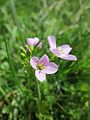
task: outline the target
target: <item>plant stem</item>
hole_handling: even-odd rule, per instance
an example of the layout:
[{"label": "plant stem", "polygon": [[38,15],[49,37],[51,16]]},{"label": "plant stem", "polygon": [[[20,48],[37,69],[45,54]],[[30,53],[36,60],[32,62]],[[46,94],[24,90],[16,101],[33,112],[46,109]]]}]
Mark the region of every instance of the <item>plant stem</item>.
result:
[{"label": "plant stem", "polygon": [[13,66],[12,65],[12,64],[9,53],[8,48],[7,42],[5,34],[5,29],[4,31],[2,27],[2,29],[3,35],[5,43],[6,50],[7,54],[8,60],[10,67],[12,77],[14,80],[16,84],[16,86],[17,84],[19,88],[21,93],[22,93],[21,90],[22,92],[21,86],[19,84],[18,79]]},{"label": "plant stem", "polygon": [[19,22],[17,18],[17,13],[15,5],[15,1],[14,0],[10,0],[10,4],[12,15],[14,22],[17,27],[19,35],[20,38],[22,43],[25,43],[21,40],[24,40],[22,38],[22,34],[20,28]]},{"label": "plant stem", "polygon": [[38,93],[38,99],[40,103],[41,97],[40,88],[39,83],[38,79],[37,81],[36,79],[37,83],[37,87]]},{"label": "plant stem", "polygon": [[0,90],[3,95],[5,96],[6,94],[4,90],[3,90],[1,86],[0,85]]}]

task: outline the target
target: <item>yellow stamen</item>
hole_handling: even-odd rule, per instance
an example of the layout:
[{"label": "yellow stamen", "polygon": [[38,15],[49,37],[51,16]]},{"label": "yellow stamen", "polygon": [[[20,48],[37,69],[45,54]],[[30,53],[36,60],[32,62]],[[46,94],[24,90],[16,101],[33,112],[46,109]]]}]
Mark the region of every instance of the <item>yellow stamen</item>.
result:
[{"label": "yellow stamen", "polygon": [[42,64],[37,64],[37,68],[40,70],[46,69],[44,68],[46,67]]},{"label": "yellow stamen", "polygon": [[58,49],[61,54],[64,54],[64,51],[60,49]]}]

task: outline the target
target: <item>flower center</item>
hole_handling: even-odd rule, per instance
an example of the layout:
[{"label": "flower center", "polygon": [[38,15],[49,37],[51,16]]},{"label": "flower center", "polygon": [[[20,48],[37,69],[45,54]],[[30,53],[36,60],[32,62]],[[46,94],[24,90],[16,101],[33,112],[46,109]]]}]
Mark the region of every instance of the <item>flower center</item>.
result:
[{"label": "flower center", "polygon": [[63,50],[62,49],[58,49],[60,53],[61,54],[65,54]]},{"label": "flower center", "polygon": [[42,64],[37,64],[37,68],[40,70],[46,69],[44,68],[46,67]]}]

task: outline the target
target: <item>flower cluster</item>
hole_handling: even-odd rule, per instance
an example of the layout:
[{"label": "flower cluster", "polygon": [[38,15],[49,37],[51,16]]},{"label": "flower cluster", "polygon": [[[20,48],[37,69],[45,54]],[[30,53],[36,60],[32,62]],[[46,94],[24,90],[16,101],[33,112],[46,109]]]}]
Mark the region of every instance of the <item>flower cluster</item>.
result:
[{"label": "flower cluster", "polygon": [[[39,58],[35,56],[31,56],[30,61],[31,66],[35,69],[35,75],[38,80],[42,82],[42,81],[46,80],[46,74],[53,74],[57,72],[58,70],[58,64],[57,66],[54,62],[50,62],[49,59],[49,58],[45,53],[39,60]],[[65,44],[61,46],[57,47],[56,45],[56,41],[55,37],[51,35],[51,36],[48,37],[48,42],[50,47],[50,51],[56,56],[62,59],[67,60],[72,60],[76,61],[77,60],[76,56],[70,54],[70,53],[72,49],[69,45]],[[27,52],[32,52],[34,46],[38,46],[36,47],[40,49],[42,48],[42,42],[36,37],[32,38],[27,38]]]}]

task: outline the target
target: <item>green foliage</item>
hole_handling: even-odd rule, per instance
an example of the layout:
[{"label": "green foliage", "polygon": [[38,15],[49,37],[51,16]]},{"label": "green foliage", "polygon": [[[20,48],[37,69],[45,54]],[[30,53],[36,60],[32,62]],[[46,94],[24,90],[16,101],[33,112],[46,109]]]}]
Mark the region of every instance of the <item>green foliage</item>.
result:
[{"label": "green foliage", "polygon": [[[89,79],[90,79],[90,48],[90,20],[89,16],[90,12],[90,4],[89,0],[30,0],[20,0],[22,1],[14,0],[1,0],[0,3],[0,62],[0,120],[86,120],[87,118],[89,106],[89,96],[88,92],[90,85]],[[23,66],[25,61],[24,62],[26,53],[20,55],[20,51],[19,46],[25,46],[27,36],[28,37],[33,37],[38,36],[43,43],[43,49],[38,52],[37,56],[41,56],[44,52],[52,58],[52,61],[55,60],[55,62],[59,64],[59,71],[55,74],[47,77],[47,81],[43,83],[39,83],[40,90],[41,94],[41,99],[42,100],[38,101],[38,94],[34,72],[29,65],[27,66]],[[47,42],[47,37],[51,34],[55,36],[57,40],[57,44],[60,45],[65,43],[71,45],[73,49],[72,51],[78,58],[77,62],[63,61],[60,59],[56,59],[52,57],[52,53],[50,53],[49,48]],[[5,40],[6,39],[7,48],[6,49]],[[5,33],[5,39],[4,36],[4,31]]]}]

